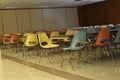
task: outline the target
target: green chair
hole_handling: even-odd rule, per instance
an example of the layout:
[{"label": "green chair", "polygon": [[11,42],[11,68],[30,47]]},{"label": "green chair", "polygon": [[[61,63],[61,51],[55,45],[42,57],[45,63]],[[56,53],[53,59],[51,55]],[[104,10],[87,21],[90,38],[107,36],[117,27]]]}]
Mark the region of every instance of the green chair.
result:
[{"label": "green chair", "polygon": [[[80,31],[74,34],[71,44],[68,48],[63,48],[64,51],[70,50],[70,51],[78,51],[78,50],[82,50],[86,46],[86,30],[83,29],[83,30],[80,30]],[[69,56],[69,59],[66,59],[64,58],[64,53],[62,54],[62,62],[61,62],[61,68],[63,67],[63,64],[65,60],[67,60],[71,64],[72,68],[74,70],[74,68],[70,59],[70,56]],[[80,59],[80,56],[79,56],[79,59]],[[79,54],[79,55],[81,55]]]}]

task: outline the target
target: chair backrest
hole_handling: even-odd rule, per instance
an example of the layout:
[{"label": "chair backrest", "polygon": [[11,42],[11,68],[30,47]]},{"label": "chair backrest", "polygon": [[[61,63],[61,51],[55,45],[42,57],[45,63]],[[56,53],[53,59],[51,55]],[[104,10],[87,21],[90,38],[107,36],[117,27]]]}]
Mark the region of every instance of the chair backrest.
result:
[{"label": "chair backrest", "polygon": [[59,31],[53,31],[50,35],[50,37],[56,36],[60,36],[60,35]]},{"label": "chair backrest", "polygon": [[36,34],[32,34],[32,32],[30,35],[30,33],[26,35],[26,38],[24,44],[25,46],[30,47],[36,46],[38,43],[37,35]]},{"label": "chair backrest", "polygon": [[107,44],[110,40],[110,30],[108,28],[104,28],[100,30],[97,37],[95,44],[97,46],[103,46]]},{"label": "chair backrest", "polygon": [[25,43],[26,39],[29,34],[32,34],[30,33],[25,33],[21,36],[23,37],[20,37],[20,42],[21,42]]},{"label": "chair backrest", "polygon": [[75,35],[73,34],[77,31],[73,30],[67,30],[65,34],[66,35]]},{"label": "chair backrest", "polygon": [[[50,37],[60,36],[60,35],[59,31],[53,31],[50,35]],[[52,43],[58,43],[60,41],[57,39],[50,39]]]},{"label": "chair backrest", "polygon": [[115,40],[112,42],[116,43],[120,43],[120,26],[118,29],[118,32],[117,32]]},{"label": "chair backrest", "polygon": [[93,28],[91,29],[87,29],[87,34],[94,33],[96,33],[100,30],[97,28]]},{"label": "chair backrest", "polygon": [[3,37],[3,44],[9,44],[9,42],[10,34],[4,34]]},{"label": "chair backrest", "polygon": [[120,29],[120,24],[117,24],[115,27],[115,28]]},{"label": "chair backrest", "polygon": [[38,34],[39,43],[41,47],[46,46],[44,45],[52,44],[51,40],[50,40],[45,32],[42,32]]},{"label": "chair backrest", "polygon": [[[80,30],[80,31],[75,33],[72,40],[70,47],[71,50],[78,50],[82,49],[85,45],[86,41],[86,31],[87,30],[84,29]],[[76,45],[81,43],[83,45],[78,45],[78,46]]]},{"label": "chair backrest", "polygon": [[19,35],[17,34],[11,34],[9,40],[9,44],[17,44],[19,41]]}]

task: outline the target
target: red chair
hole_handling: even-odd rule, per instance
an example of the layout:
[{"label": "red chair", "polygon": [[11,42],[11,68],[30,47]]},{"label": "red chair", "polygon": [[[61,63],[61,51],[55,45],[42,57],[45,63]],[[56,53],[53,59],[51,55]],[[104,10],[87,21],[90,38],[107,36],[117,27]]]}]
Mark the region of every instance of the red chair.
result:
[{"label": "red chair", "polygon": [[[110,52],[109,51],[108,45],[110,40],[110,30],[106,28],[104,28],[100,30],[97,37],[96,42],[92,44],[89,45],[92,46],[95,53],[94,55],[96,59],[100,58],[100,60],[103,56],[104,55],[106,54],[104,53],[106,49],[106,51],[108,51],[111,56],[112,56]],[[100,48],[100,53],[99,51]],[[98,54],[98,52],[99,52],[99,53]]]},{"label": "red chair", "polygon": [[20,41],[19,36],[18,34],[10,34],[10,36],[8,40],[8,44],[12,46],[9,46],[12,48],[12,52],[15,51],[17,52],[18,50],[18,46],[17,45],[19,42]]},{"label": "red chair", "polygon": [[3,45],[2,47],[3,43],[3,36],[4,35],[0,34],[0,49],[3,49]]},{"label": "red chair", "polygon": [[3,43],[3,36],[4,35],[0,34],[0,43]]},{"label": "red chair", "polygon": [[9,40],[9,44],[17,44],[19,41],[19,35],[17,34],[11,34]]}]

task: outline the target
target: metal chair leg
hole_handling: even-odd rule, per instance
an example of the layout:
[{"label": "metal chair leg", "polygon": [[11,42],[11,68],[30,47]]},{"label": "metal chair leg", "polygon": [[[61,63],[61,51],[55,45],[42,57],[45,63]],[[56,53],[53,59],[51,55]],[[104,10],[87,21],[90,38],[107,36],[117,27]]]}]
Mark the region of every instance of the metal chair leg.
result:
[{"label": "metal chair leg", "polygon": [[73,70],[74,72],[75,70],[71,61],[68,62],[70,63]]},{"label": "metal chair leg", "polygon": [[50,58],[50,53],[46,53],[48,54],[48,59],[50,63],[51,64],[52,64],[51,57]]}]

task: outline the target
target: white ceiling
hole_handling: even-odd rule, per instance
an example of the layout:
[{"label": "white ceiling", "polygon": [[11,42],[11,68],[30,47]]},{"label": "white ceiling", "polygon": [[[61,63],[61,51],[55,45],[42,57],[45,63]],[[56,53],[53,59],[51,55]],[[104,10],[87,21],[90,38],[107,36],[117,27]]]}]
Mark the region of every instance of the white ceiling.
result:
[{"label": "white ceiling", "polygon": [[56,7],[72,7],[81,6],[94,3],[102,1],[106,1],[104,0],[84,0],[80,1],[70,0],[0,0],[0,9],[4,9],[8,8],[6,9],[17,8],[49,8],[53,7],[51,8]]}]

